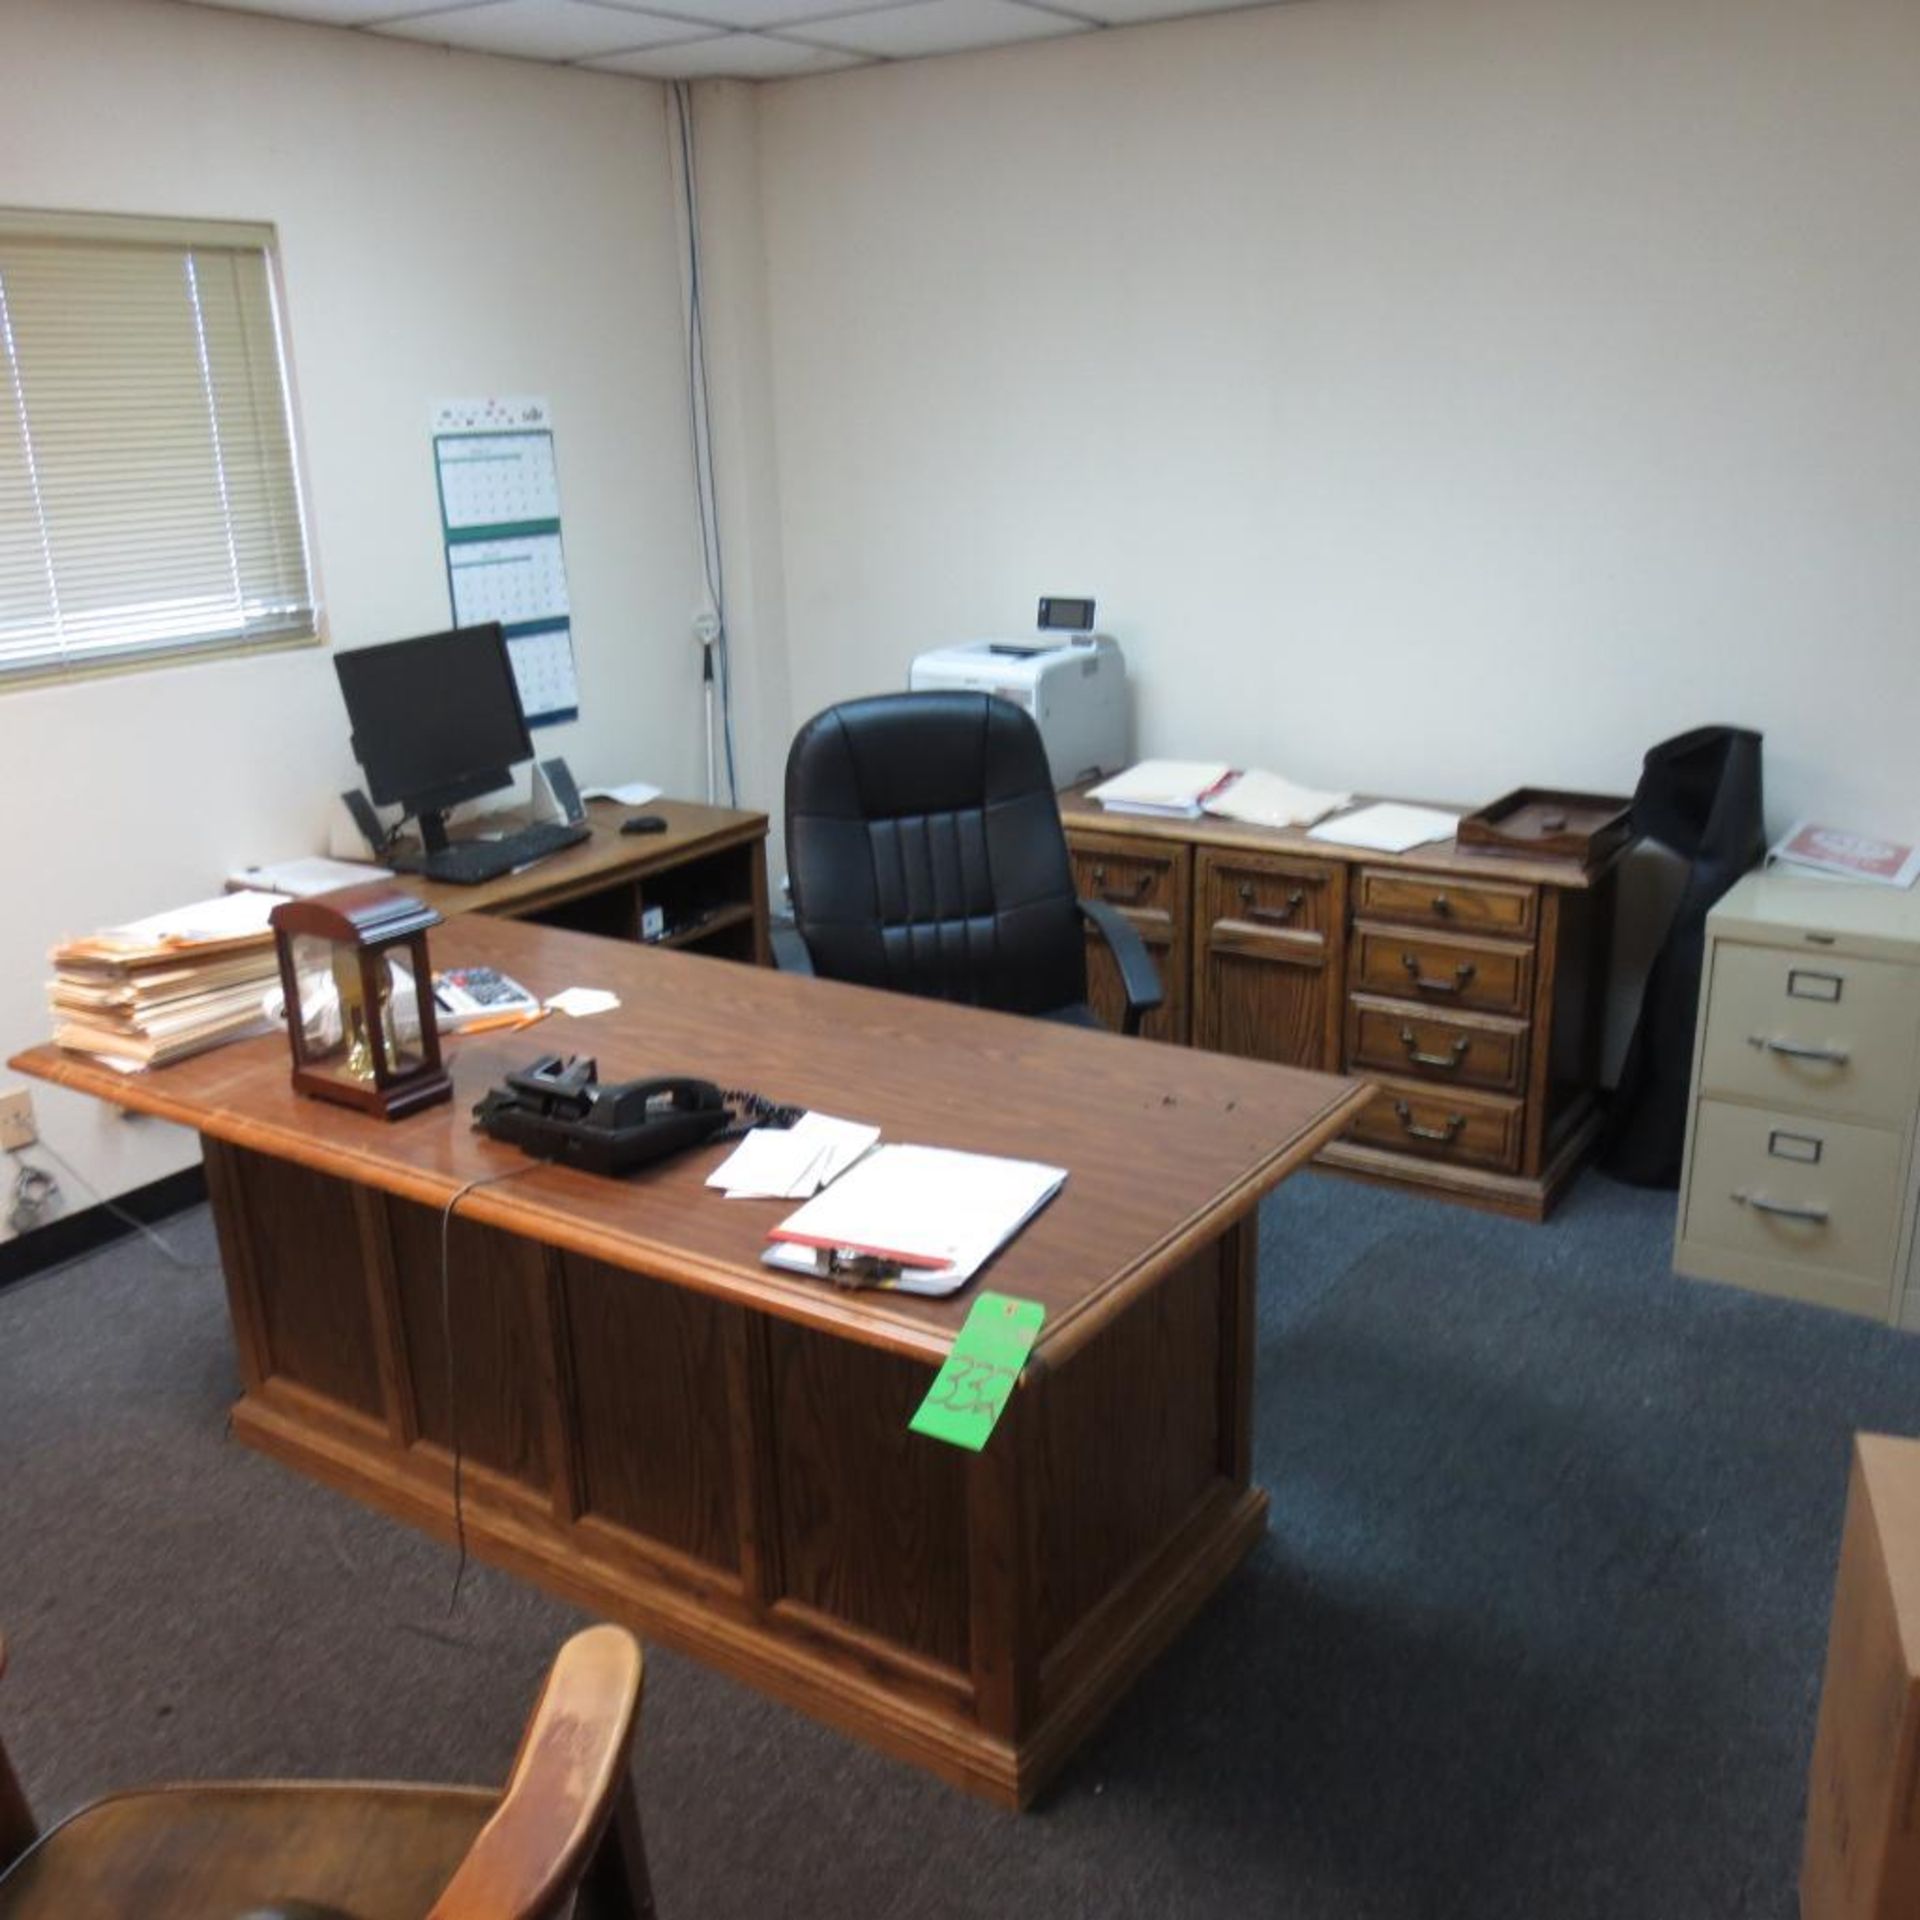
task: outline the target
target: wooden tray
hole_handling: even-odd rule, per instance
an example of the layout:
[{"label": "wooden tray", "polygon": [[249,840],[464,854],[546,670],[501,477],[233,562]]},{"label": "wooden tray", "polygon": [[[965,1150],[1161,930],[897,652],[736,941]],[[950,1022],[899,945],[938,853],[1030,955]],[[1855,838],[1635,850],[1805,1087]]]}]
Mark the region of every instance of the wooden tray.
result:
[{"label": "wooden tray", "polygon": [[1591,865],[1601,861],[1623,846],[1630,837],[1630,801],[1617,797],[1523,787],[1460,819],[1456,837],[1458,845],[1490,852],[1563,857]]}]

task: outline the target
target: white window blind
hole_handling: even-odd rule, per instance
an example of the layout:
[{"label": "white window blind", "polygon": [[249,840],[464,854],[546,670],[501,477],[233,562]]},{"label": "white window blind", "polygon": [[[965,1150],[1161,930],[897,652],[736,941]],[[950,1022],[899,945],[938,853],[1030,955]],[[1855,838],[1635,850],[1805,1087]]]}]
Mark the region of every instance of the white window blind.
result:
[{"label": "white window blind", "polygon": [[0,212],[0,685],[183,653],[277,645],[315,637],[314,607],[268,228]]}]

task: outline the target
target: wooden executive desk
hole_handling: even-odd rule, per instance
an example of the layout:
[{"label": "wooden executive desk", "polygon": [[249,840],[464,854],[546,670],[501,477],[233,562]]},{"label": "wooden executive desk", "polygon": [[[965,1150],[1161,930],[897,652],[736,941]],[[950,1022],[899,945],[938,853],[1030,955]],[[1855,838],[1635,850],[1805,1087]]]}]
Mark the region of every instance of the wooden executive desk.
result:
[{"label": "wooden executive desk", "polygon": [[[475,1551],[1001,1804],[1023,1806],[1263,1531],[1267,1497],[1249,1481],[1257,1199],[1347,1124],[1366,1092],[1344,1080],[466,914],[433,933],[435,962],[501,966],[543,995],[577,983],[614,988],[618,1013],[448,1042],[456,1100],[391,1125],[292,1094],[285,1043],[266,1037],[133,1077],[45,1046],[16,1058],[15,1068],[200,1130],[244,1387],[232,1428],[244,1442],[444,1538],[453,1528],[449,1372],[439,1296],[439,1212],[468,1180],[518,1170],[461,1200],[451,1242],[452,1399],[465,1461],[465,1532]],[[620,1182],[537,1163],[470,1130],[468,1109],[486,1087],[542,1049],[592,1051],[607,1080],[677,1069],[880,1124],[889,1138],[1046,1159],[1071,1170],[1063,1191],[987,1271],[991,1287],[1045,1303],[1047,1325],[999,1429],[978,1457],[909,1433],[906,1425],[971,1302],[841,1292],[760,1266],[762,1237],[790,1203],[726,1201],[701,1185],[725,1148],[704,1149]]]}]

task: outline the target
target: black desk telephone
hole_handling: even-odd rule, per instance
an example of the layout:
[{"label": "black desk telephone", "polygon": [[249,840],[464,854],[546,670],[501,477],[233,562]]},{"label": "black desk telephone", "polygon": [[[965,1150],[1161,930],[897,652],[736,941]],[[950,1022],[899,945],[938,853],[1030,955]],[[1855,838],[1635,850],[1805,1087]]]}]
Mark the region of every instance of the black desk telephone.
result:
[{"label": "black desk telephone", "polygon": [[758,1096],[730,1090],[691,1077],[661,1077],[600,1087],[594,1059],[548,1054],[506,1077],[504,1085],[490,1090],[473,1108],[476,1127],[533,1155],[605,1175],[620,1175],[668,1156],[759,1123],[787,1126],[800,1116],[797,1109],[775,1107]]}]

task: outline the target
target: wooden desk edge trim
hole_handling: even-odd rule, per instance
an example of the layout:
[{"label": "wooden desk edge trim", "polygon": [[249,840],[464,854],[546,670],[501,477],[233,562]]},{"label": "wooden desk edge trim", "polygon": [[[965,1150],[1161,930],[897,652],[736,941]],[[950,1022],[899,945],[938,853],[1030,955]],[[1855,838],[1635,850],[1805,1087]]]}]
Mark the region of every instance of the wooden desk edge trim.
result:
[{"label": "wooden desk edge trim", "polygon": [[[461,1219],[522,1234],[558,1249],[625,1269],[639,1258],[670,1282],[801,1325],[826,1329],[861,1344],[937,1365],[946,1360],[956,1332],[941,1332],[887,1310],[874,1293],[857,1294],[858,1310],[844,1304],[831,1289],[796,1291],[792,1282],[690,1257],[681,1249],[636,1237],[611,1245],[602,1232],[542,1208],[538,1196],[504,1178],[496,1186],[477,1187],[459,1207]],[[465,1183],[408,1169],[212,1107],[203,1109],[167,1096],[149,1074],[123,1074],[45,1044],[11,1057],[11,1069],[164,1120],[238,1148],[270,1153],[289,1162],[440,1210]],[[1034,1359],[1057,1365],[1222,1225],[1337,1135],[1375,1091],[1370,1085],[1350,1086],[1308,1129],[1255,1165],[1201,1213],[1191,1216],[1103,1289],[1048,1325]],[[535,1170],[547,1163],[528,1159],[499,1171],[510,1174]]]}]

